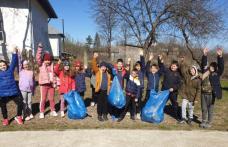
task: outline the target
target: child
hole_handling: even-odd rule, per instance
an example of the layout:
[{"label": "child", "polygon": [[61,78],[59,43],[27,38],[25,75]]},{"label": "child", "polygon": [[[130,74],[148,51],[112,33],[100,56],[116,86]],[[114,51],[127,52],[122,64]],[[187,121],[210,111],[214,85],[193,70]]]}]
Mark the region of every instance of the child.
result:
[{"label": "child", "polygon": [[6,61],[2,60],[0,60],[0,105],[3,117],[2,125],[6,127],[9,123],[7,112],[7,103],[12,100],[16,103],[17,107],[17,117],[14,118],[19,125],[22,125],[23,123],[22,117],[23,103],[22,97],[20,96],[20,92],[15,80],[14,75],[14,71],[18,64],[18,57],[17,53],[18,51],[16,47],[15,46],[12,56],[12,60],[10,66],[8,66]]},{"label": "child", "polygon": [[81,62],[79,61],[75,61],[74,65],[75,69],[74,68],[75,72],[75,82],[77,86],[76,87],[76,91],[81,95],[79,96],[84,97],[86,89],[86,86],[85,77],[91,77],[91,72],[87,69],[86,65],[84,70],[83,67],[83,66]]},{"label": "child", "polygon": [[39,43],[36,55],[36,59],[39,66],[39,82],[41,95],[40,108],[40,116],[39,116],[42,120],[44,117],[45,105],[47,97],[47,94],[50,104],[51,111],[50,115],[52,116],[56,116],[58,115],[55,110],[54,93],[56,85],[56,78],[54,72],[54,66],[52,62],[52,58],[50,54],[51,53],[45,52],[42,59],[42,55],[43,47],[41,43]]},{"label": "child", "polygon": [[[223,50],[221,49],[217,49],[217,63],[215,62],[210,63],[209,68],[207,66],[207,59],[208,49],[204,49],[204,54],[202,58],[201,66],[203,74],[202,77],[202,86],[201,91],[202,95],[201,100],[202,118],[202,122],[200,125],[200,127],[205,128],[210,128],[212,125],[213,116],[213,112],[215,100],[215,98],[221,99],[222,97],[222,92],[220,80],[220,76],[221,76],[224,70],[224,65],[223,54]],[[208,119],[207,117],[208,115]]]},{"label": "child", "polygon": [[64,111],[65,107],[65,103],[63,95],[69,92],[70,91],[75,90],[75,82],[73,78],[73,74],[70,69],[70,62],[68,60],[64,60],[63,63],[63,67],[60,67],[62,62],[63,61],[59,60],[54,69],[55,74],[59,77],[60,83],[59,87],[58,91],[59,89],[60,99],[60,113],[61,117],[63,117],[65,116]]},{"label": "child", "polygon": [[[145,59],[143,55],[143,50],[141,50],[139,54],[140,54],[140,61],[137,61],[135,65],[134,64],[134,68],[138,71],[138,77],[140,81],[140,95],[138,99],[137,112],[139,113],[141,112],[142,102],[141,103],[144,87],[144,83],[145,69],[146,69],[145,64]],[[141,116],[137,115],[137,118],[140,119],[140,117]]]},{"label": "child", "polygon": [[22,60],[20,54],[19,56],[19,88],[21,92],[23,98],[24,106],[24,110],[25,120],[28,121],[33,118],[32,109],[32,96],[34,93],[34,85],[35,81],[34,74],[29,65],[29,61],[27,60]]},{"label": "child", "polygon": [[138,71],[137,69],[133,69],[131,73],[131,75],[128,75],[126,89],[126,103],[124,111],[120,114],[120,119],[119,117],[118,122],[122,121],[124,118],[128,110],[130,109],[130,113],[131,117],[129,117],[133,120],[135,120],[136,108],[136,101],[137,103],[139,96],[140,98],[140,82],[138,78]]},{"label": "child", "polygon": [[[124,67],[123,60],[124,59],[117,59],[117,61],[115,65],[110,64],[110,63],[107,65],[110,70],[111,71],[113,76],[117,76],[119,82],[122,88],[124,89],[124,79],[126,79],[127,73],[128,70],[129,72],[130,66],[131,58],[128,58],[128,62],[126,66],[127,67]],[[122,113],[123,109],[119,109],[113,106],[110,106],[110,109],[113,121],[117,120],[121,113]]]},{"label": "child", "polygon": [[[147,84],[147,88],[145,102],[149,99],[151,90],[155,90],[157,93],[159,89],[159,84],[160,78],[162,74],[161,71],[163,70],[159,69],[159,68],[157,64],[152,64],[151,66],[151,63],[154,57],[152,53],[151,55],[150,53],[149,60],[146,65],[146,72],[147,82],[148,80]],[[160,61],[162,58],[163,57],[159,55]]]},{"label": "child", "polygon": [[[182,78],[182,85],[180,89],[180,96],[183,98],[182,103],[182,117],[180,123],[182,124],[187,122],[190,126],[191,124],[193,119],[194,109],[194,104],[196,103],[200,96],[201,84],[200,76],[199,76],[197,67],[195,66],[194,65],[189,68],[189,67],[183,60],[182,63],[180,65],[180,71]],[[189,119],[187,119],[186,112],[186,110],[188,105]]]},{"label": "child", "polygon": [[164,90],[168,90],[170,91],[169,98],[171,102],[174,112],[174,118],[178,120],[179,121],[178,104],[177,100],[178,96],[178,89],[180,88],[181,84],[181,78],[180,74],[178,70],[178,62],[174,60],[172,62],[169,69],[164,66],[162,57],[158,59],[159,68],[160,68],[164,77],[162,84],[162,91]]},{"label": "child", "polygon": [[106,121],[108,120],[107,115],[108,111],[107,95],[109,94],[111,83],[111,77],[109,73],[107,71],[107,65],[105,62],[101,62],[100,65],[100,66],[98,69],[97,62],[98,53],[94,53],[94,55],[92,61],[92,69],[96,74],[96,78],[95,91],[97,94],[97,106],[98,120],[101,121]]}]

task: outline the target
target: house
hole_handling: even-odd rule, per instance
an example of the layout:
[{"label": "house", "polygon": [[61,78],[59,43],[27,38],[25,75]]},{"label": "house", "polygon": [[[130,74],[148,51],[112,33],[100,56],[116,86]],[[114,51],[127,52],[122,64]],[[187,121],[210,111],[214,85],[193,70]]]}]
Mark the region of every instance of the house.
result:
[{"label": "house", "polygon": [[48,32],[49,40],[51,47],[53,55],[55,58],[60,56],[63,51],[63,44],[64,34],[57,30],[57,29],[50,25],[48,25]]},{"label": "house", "polygon": [[25,48],[31,48],[35,54],[37,45],[39,42],[42,42],[45,48],[51,52],[51,47],[48,36],[48,23],[51,18],[58,18],[53,8],[48,0],[0,0],[0,54],[2,54],[6,57],[9,52],[9,45],[13,44],[17,46],[22,49]]}]

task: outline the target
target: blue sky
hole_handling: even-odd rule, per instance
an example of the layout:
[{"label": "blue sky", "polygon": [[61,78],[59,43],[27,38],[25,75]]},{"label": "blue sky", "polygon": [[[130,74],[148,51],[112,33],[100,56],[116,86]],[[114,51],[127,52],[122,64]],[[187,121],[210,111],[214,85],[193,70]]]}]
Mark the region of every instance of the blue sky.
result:
[{"label": "blue sky", "polygon": [[[57,14],[59,18],[55,20],[51,20],[50,24],[51,24],[60,30],[61,30],[61,19],[63,18],[65,22],[65,32],[71,35],[75,40],[79,41],[84,42],[86,37],[90,34],[93,38],[98,29],[98,28],[91,15],[90,10],[90,2],[93,0],[49,0],[51,3]],[[226,39],[213,39],[207,42],[210,42],[206,45],[210,48],[218,44],[220,44],[225,47],[228,52],[228,33]],[[219,8],[223,7],[224,13],[226,13],[227,15],[226,15],[228,18],[228,14],[227,12],[228,4],[228,0],[218,0],[219,2]],[[226,25],[228,26],[228,21],[226,21]]]}]

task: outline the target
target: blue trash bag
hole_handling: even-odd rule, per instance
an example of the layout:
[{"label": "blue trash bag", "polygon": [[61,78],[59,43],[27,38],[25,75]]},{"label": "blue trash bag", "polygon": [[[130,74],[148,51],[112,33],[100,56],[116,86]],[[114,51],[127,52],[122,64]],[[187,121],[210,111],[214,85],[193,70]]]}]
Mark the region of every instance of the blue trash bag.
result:
[{"label": "blue trash bag", "polygon": [[164,120],[164,108],[168,99],[169,95],[169,91],[168,90],[159,92],[157,94],[157,92],[153,90],[150,92],[150,96],[143,109],[142,108],[141,117],[142,121],[153,123],[159,124],[160,123]]},{"label": "blue trash bag", "polygon": [[126,99],[124,95],[123,90],[121,86],[117,77],[118,76],[114,76],[114,77],[111,87],[110,92],[108,98],[108,102],[113,106],[117,107],[119,109],[123,108],[126,104]]},{"label": "blue trash bag", "polygon": [[80,95],[75,91],[71,91],[69,92],[65,94],[64,93],[64,98],[67,102],[68,104],[67,108],[68,114],[69,119],[82,119],[86,117],[87,115],[87,110],[85,106],[84,102]]}]

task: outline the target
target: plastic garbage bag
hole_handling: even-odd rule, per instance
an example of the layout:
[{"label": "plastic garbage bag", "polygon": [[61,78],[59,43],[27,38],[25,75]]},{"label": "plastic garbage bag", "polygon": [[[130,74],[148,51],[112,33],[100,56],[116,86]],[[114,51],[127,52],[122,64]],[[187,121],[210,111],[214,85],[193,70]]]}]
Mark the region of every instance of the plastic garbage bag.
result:
[{"label": "plastic garbage bag", "polygon": [[87,114],[87,110],[85,106],[84,102],[80,95],[75,91],[71,91],[69,92],[65,94],[64,93],[64,98],[67,102],[68,104],[67,109],[68,113],[68,117],[71,119],[81,119],[85,118]]},{"label": "plastic garbage bag", "polygon": [[164,119],[164,108],[166,104],[167,100],[169,96],[169,92],[168,90],[159,92],[157,94],[157,92],[153,90],[150,92],[150,96],[143,109],[142,108],[141,117],[142,121],[153,123],[161,123]]},{"label": "plastic garbage bag", "polygon": [[108,102],[113,106],[117,107],[119,109],[123,108],[126,104],[126,99],[124,95],[123,90],[121,86],[117,77],[118,76],[115,76],[112,83],[110,91],[108,98]]}]

